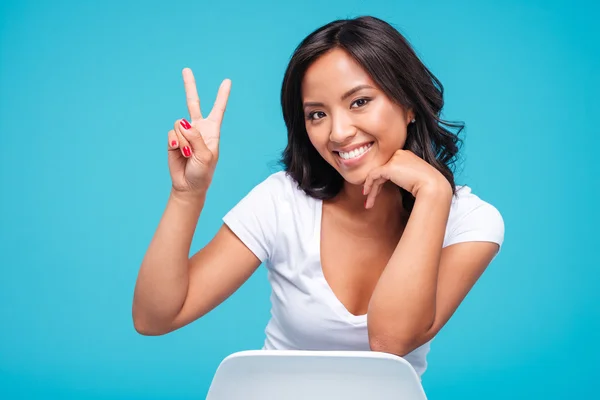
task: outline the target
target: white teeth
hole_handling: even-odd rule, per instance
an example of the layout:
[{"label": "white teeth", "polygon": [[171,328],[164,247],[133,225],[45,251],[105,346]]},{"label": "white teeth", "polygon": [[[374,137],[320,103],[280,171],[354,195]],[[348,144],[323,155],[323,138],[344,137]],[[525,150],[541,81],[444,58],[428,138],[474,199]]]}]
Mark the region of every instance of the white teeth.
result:
[{"label": "white teeth", "polygon": [[357,149],[355,149],[349,152],[339,152],[340,157],[347,160],[355,158],[363,154],[370,148],[372,144],[370,144],[372,143],[365,145]]}]

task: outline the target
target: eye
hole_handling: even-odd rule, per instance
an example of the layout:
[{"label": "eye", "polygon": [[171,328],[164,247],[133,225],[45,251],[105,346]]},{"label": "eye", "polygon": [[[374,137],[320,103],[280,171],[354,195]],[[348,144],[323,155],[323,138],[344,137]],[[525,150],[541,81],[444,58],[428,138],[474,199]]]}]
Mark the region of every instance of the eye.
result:
[{"label": "eye", "polygon": [[317,120],[322,118],[325,117],[325,113],[321,111],[313,111],[308,114],[307,119],[312,120]]},{"label": "eye", "polygon": [[351,108],[355,105],[358,107],[362,107],[366,105],[370,100],[371,99],[365,98],[359,98],[352,103]]}]

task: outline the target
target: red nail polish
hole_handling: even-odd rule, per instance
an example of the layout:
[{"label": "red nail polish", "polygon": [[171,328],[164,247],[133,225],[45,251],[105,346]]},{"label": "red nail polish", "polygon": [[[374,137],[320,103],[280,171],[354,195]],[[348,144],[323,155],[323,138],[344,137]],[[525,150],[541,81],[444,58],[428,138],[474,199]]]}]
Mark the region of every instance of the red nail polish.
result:
[{"label": "red nail polish", "polygon": [[187,119],[182,119],[180,122],[180,123],[183,127],[183,128],[187,130],[191,128],[191,125],[185,120]]},{"label": "red nail polish", "polygon": [[183,149],[183,152],[186,157],[190,157],[191,153],[190,148],[187,146],[186,145]]},{"label": "red nail polish", "polygon": [[175,141],[174,139],[171,143],[172,148],[173,147],[176,147],[177,143],[176,139]]}]

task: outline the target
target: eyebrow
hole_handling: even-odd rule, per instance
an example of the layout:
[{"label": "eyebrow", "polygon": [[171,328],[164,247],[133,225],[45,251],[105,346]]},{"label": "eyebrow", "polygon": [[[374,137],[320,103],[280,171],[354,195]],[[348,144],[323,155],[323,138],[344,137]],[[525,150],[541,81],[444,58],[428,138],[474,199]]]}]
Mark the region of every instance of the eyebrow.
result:
[{"label": "eyebrow", "polygon": [[[342,101],[349,97],[355,93],[363,89],[375,89],[371,86],[366,84],[361,84],[349,90],[342,95],[341,98]],[[304,108],[309,107],[320,107],[324,106],[324,104],[319,102],[306,102],[303,106]]]}]

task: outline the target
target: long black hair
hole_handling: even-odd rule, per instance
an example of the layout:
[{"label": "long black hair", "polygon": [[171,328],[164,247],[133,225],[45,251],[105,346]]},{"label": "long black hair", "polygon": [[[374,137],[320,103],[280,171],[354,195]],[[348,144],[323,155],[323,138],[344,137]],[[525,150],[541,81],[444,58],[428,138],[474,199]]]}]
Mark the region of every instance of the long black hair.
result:
[{"label": "long black hair", "polygon": [[[288,174],[297,181],[299,187],[311,196],[320,199],[329,199],[338,194],[343,185],[343,177],[322,158],[310,141],[306,130],[302,104],[301,84],[306,70],[319,57],[329,51],[338,48],[345,51],[364,68],[381,90],[393,101],[407,109],[412,107],[416,121],[408,125],[405,147],[440,171],[450,183],[454,194],[456,189],[453,170],[460,143],[459,135],[465,124],[445,121],[439,117],[444,104],[442,84],[420,60],[406,38],[388,23],[375,17],[365,16],[359,18],[334,21],[318,29],[305,38],[295,50],[285,73],[281,93],[281,100],[283,115],[288,132],[288,143],[282,154],[282,162]],[[415,200],[409,192],[401,188],[403,205],[410,212]]]}]

